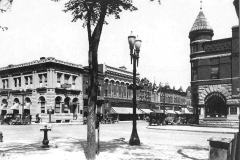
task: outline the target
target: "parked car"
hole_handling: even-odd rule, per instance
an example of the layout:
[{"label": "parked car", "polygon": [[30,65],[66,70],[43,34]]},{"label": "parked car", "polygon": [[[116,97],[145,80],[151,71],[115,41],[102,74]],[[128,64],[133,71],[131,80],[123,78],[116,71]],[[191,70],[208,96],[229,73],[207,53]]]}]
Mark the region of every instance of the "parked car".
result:
[{"label": "parked car", "polygon": [[164,113],[158,112],[150,112],[149,119],[149,125],[155,124],[160,125],[162,124],[163,126],[165,124],[165,120],[166,116]]},{"label": "parked car", "polygon": [[175,122],[175,117],[167,116],[165,120],[166,124],[174,124]]},{"label": "parked car", "polygon": [[31,124],[31,115],[25,116],[24,115],[23,119],[21,114],[8,114],[2,119],[1,117],[1,124],[5,124],[3,123],[11,125],[16,124],[25,124],[23,125],[27,124]]}]

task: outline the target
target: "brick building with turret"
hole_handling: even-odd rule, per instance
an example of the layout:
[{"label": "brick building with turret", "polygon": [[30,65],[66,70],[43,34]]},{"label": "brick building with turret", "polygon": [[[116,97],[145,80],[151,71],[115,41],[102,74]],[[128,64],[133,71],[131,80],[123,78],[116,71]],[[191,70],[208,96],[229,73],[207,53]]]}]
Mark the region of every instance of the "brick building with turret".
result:
[{"label": "brick building with turret", "polygon": [[200,124],[227,124],[237,125],[238,121],[239,107],[240,98],[238,93],[239,89],[239,26],[232,26],[232,37],[228,38],[220,39],[216,40],[212,40],[214,33],[213,29],[208,22],[202,10],[201,9],[189,33],[190,45],[191,79],[191,83],[192,105],[194,108],[194,112],[199,119]]}]

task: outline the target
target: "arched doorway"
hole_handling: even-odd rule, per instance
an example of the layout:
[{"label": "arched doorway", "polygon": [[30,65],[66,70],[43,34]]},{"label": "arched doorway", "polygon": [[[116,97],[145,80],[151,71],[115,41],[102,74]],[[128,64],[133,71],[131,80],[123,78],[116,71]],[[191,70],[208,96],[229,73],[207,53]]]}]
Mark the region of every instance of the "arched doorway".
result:
[{"label": "arched doorway", "polygon": [[39,96],[39,101],[40,105],[41,113],[45,113],[45,107],[46,101],[44,97],[42,95],[40,98]]},{"label": "arched doorway", "polygon": [[206,117],[219,118],[226,118],[228,113],[228,108],[226,104],[226,99],[221,93],[217,92],[213,92],[206,96],[205,101],[205,115]]},{"label": "arched doorway", "polygon": [[67,96],[64,100],[63,114],[64,113],[69,113],[70,109],[70,98],[68,97]]},{"label": "arched doorway", "polygon": [[59,96],[58,95],[55,99],[55,113],[62,113],[60,111],[62,100],[63,99]]},{"label": "arched doorway", "polygon": [[30,115],[30,109],[31,101],[29,97],[26,97],[25,100],[24,109],[24,113]]},{"label": "arched doorway", "polygon": [[13,110],[13,114],[19,114],[20,102],[18,98],[15,98],[13,101],[13,106],[9,109]]}]

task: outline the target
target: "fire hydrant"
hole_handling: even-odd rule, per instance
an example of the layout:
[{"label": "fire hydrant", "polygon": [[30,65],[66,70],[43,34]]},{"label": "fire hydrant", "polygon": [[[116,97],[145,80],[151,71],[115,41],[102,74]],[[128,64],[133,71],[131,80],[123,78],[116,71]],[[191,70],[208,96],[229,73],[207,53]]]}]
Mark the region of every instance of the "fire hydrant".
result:
[{"label": "fire hydrant", "polygon": [[0,142],[3,142],[3,135],[1,131],[0,132]]},{"label": "fire hydrant", "polygon": [[39,128],[41,129],[39,130],[44,132],[44,138],[42,142],[43,144],[42,148],[49,148],[49,147],[48,143],[49,145],[48,134],[47,135],[48,131],[51,131],[51,127],[46,125],[42,128]]}]

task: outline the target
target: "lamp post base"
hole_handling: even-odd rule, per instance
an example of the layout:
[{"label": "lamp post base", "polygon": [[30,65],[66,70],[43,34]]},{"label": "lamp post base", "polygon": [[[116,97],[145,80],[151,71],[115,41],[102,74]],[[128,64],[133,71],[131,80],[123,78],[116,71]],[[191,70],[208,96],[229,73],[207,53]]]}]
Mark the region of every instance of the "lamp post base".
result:
[{"label": "lamp post base", "polygon": [[129,141],[129,145],[133,146],[134,145],[140,145],[140,140],[138,136],[137,132],[132,132],[132,133],[131,137]]}]

